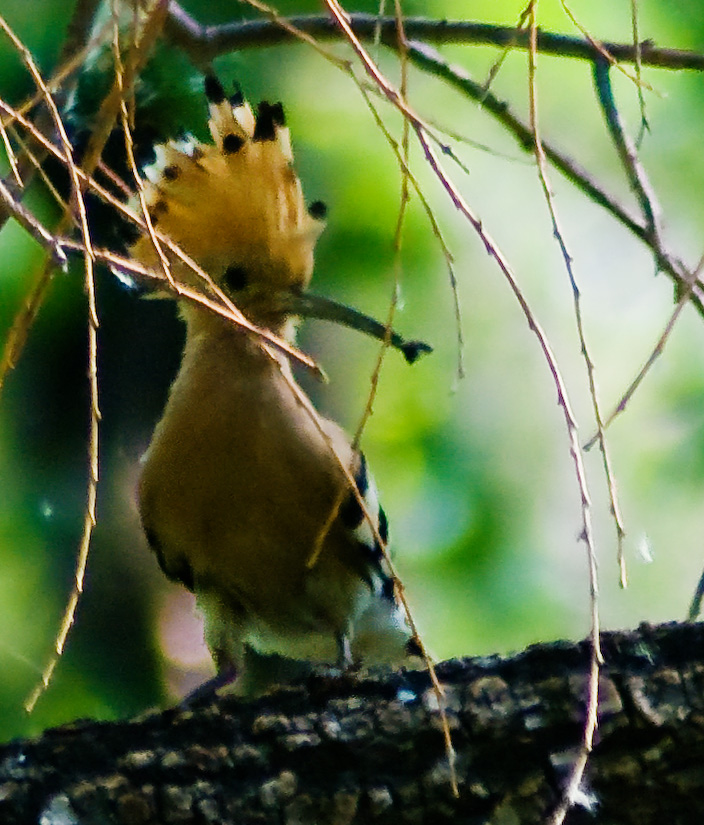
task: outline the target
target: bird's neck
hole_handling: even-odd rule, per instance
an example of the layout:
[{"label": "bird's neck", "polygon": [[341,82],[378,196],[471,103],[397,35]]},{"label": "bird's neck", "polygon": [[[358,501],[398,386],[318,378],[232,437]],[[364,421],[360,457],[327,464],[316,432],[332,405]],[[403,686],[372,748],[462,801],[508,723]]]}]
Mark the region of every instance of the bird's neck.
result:
[{"label": "bird's neck", "polygon": [[[187,328],[185,348],[182,364],[182,372],[197,368],[199,375],[206,364],[212,377],[231,375],[233,370],[238,373],[265,374],[271,371],[282,371],[290,375],[290,364],[288,358],[276,347],[268,345],[266,339],[228,319],[202,308],[189,305],[181,309]],[[279,326],[262,328],[291,344],[295,338],[295,326],[287,318]]]}]

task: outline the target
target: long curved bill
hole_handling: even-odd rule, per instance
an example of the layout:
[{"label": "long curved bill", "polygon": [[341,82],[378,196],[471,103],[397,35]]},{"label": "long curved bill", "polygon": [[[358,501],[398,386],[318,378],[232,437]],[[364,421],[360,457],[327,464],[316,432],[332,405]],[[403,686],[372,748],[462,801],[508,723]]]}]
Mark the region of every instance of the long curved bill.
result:
[{"label": "long curved bill", "polygon": [[433,352],[432,346],[419,340],[407,340],[394,330],[389,330],[385,325],[358,310],[325,297],[309,293],[282,293],[280,297],[286,311],[293,315],[339,323],[382,341],[386,341],[402,353],[409,364],[414,363],[422,354]]}]

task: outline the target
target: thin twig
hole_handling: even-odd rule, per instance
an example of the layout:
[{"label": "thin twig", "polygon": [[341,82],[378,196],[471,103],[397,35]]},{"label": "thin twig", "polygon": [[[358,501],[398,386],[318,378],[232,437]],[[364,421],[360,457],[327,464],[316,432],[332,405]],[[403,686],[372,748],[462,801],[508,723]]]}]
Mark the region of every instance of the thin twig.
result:
[{"label": "thin twig", "polygon": [[638,0],[630,0],[631,4],[631,12],[633,43],[635,50],[635,73],[637,80],[637,92],[641,117],[641,125],[635,142],[637,148],[639,148],[646,131],[649,131],[649,125],[647,117],[645,98],[643,93],[642,76],[642,49],[639,32],[638,7]]},{"label": "thin twig", "polygon": [[161,36],[168,12],[169,0],[152,0],[151,8],[139,32],[139,38],[134,45],[135,60],[127,67],[124,77],[115,80],[111,89],[103,100],[95,119],[95,124],[83,154],[82,165],[91,171],[95,169],[102,155],[103,149],[118,119],[122,104],[122,88],[131,89],[140,71],[147,61],[153,47]]},{"label": "thin twig", "polygon": [[[245,3],[268,17],[271,25],[275,26],[276,30],[288,37],[292,36],[299,41],[305,43],[334,65],[346,71],[350,69],[349,61],[340,58],[329,50],[322,47],[318,42],[316,36],[297,26],[293,19],[283,16],[274,8],[259,0],[241,0]],[[172,15],[185,14],[178,4],[172,3],[171,9]],[[216,55],[209,55],[208,59],[210,60]],[[189,19],[194,22],[192,18]]]},{"label": "thin twig", "polygon": [[[595,52],[594,60],[598,60],[600,57],[605,60],[633,82],[637,85],[641,82],[648,90],[653,91],[653,88],[648,84],[641,81],[621,65],[618,60],[609,50],[604,44],[594,38],[590,33],[578,20],[565,0],[560,0],[563,9],[573,24],[580,32],[588,43],[592,46]],[[641,60],[641,54],[637,47],[634,57],[635,62]]]},{"label": "thin twig", "polygon": [[[580,345],[587,372],[590,394],[595,417],[601,437],[600,441],[619,541],[619,557],[622,557],[622,542],[623,530],[619,516],[613,479],[601,422],[601,415],[597,392],[594,366],[587,346],[582,317],[580,293],[573,265],[573,259],[567,248],[565,237],[560,226],[553,193],[547,175],[547,164],[540,136],[536,77],[537,69],[537,0],[530,0],[527,8],[532,47],[528,51],[528,70],[530,119],[534,137],[535,153],[539,178],[552,223],[553,235],[559,245],[572,291],[574,312]],[[599,669],[601,660],[599,649],[599,624],[598,589],[596,557],[591,520],[591,506],[588,498],[582,495],[582,516],[583,528],[581,536],[587,551],[591,616],[591,660],[588,701],[580,753],[572,766],[559,804],[551,820],[552,825],[561,825],[567,812],[573,803],[575,793],[581,782],[589,754],[592,750],[597,719]]]},{"label": "thin twig", "polygon": [[[67,38],[63,44],[59,58],[59,67],[46,82],[47,87],[57,96],[60,89],[65,99],[70,94],[72,87],[68,80],[83,63],[86,55],[99,41],[101,35],[98,31],[82,48],[78,46],[84,42],[83,35],[90,29],[90,9],[98,4],[99,0],[78,0],[67,29]],[[24,155],[18,159],[18,173],[27,188],[37,167],[35,161]],[[42,101],[41,92],[38,92],[20,107],[20,112],[24,114]],[[49,113],[44,109],[37,116],[37,126],[41,130],[50,128]],[[9,217],[9,212],[4,211],[0,204],[0,231]],[[5,126],[11,125],[2,120]]]},{"label": "thin twig", "polygon": [[69,213],[69,207],[65,199],[58,190],[55,184],[51,179],[43,167],[40,159],[33,151],[25,140],[21,136],[14,125],[8,128],[9,133],[20,148],[24,158],[30,163],[34,171],[39,177],[47,191],[61,210],[62,213]]},{"label": "thin twig", "polygon": [[66,38],[62,46],[58,63],[63,64],[75,57],[76,53],[82,53],[84,46],[88,41],[95,19],[96,13],[102,0],[76,0],[71,18],[66,30]]},{"label": "thin twig", "polygon": [[390,133],[370,98],[368,89],[353,76],[358,88],[374,119],[377,126],[384,136],[393,152],[400,169],[410,183],[424,210],[432,232],[438,243],[445,262],[453,300],[458,356],[457,374],[459,379],[464,378],[464,336],[457,278],[454,268],[454,261],[452,253],[443,234],[436,216],[416,177],[405,160],[398,143]]},{"label": "thin twig", "polygon": [[[78,214],[78,218],[86,249],[86,261],[92,261],[92,249],[85,208],[81,187],[76,165],[73,159],[72,148],[61,117],[52,95],[40,73],[29,51],[14,33],[2,16],[0,16],[0,26],[12,43],[30,73],[46,104],[59,137],[61,148],[60,152],[68,170],[70,176],[73,195]],[[87,268],[90,269],[92,263],[87,263]]]},{"label": "thin twig", "polygon": [[[434,666],[417,631],[405,594],[403,583],[398,576],[385,543],[381,542],[382,553],[393,578],[395,592],[406,614],[413,636],[420,648],[437,699],[450,775],[450,786],[454,796],[459,796],[459,792],[456,768],[456,757],[452,741],[442,688],[435,672]],[[423,122],[407,104],[402,94],[391,85],[379,70],[350,28],[347,21],[348,15],[336,0],[325,0],[327,6],[340,27],[345,33],[350,44],[367,72],[379,89],[396,108],[403,114],[404,118],[414,129],[418,135],[429,133],[427,126]],[[378,541],[379,537],[377,527],[369,522]],[[356,80],[351,68],[349,74]],[[431,135],[431,140],[438,141]]]},{"label": "thin twig", "polygon": [[[404,220],[410,197],[408,173],[409,131],[408,121],[404,118],[402,122],[401,153],[403,160],[401,171],[401,185],[399,209],[393,242],[394,258],[394,282],[386,322],[387,331],[386,338],[380,348],[370,380],[370,387],[365,407],[357,427],[353,440],[353,447],[357,449],[362,437],[364,429],[373,411],[373,405],[377,394],[383,362],[390,344],[390,337],[399,296],[400,286],[401,252]],[[400,93],[403,100],[407,99],[408,66],[403,25],[399,0],[395,0],[401,72]]]},{"label": "thin twig", "polygon": [[[631,399],[656,361],[661,355],[673,329],[682,311],[689,301],[690,296],[689,291],[698,280],[700,274],[704,268],[704,256],[690,276],[691,282],[689,287],[683,290],[675,307],[658,340],[651,351],[645,363],[622,396],[616,406],[603,423],[603,429],[608,428],[612,423],[626,408]],[[590,450],[599,437],[599,433],[595,433],[584,445],[584,450]]]},{"label": "thin twig", "polygon": [[97,337],[98,319],[95,301],[94,256],[81,185],[72,154],[72,149],[62,119],[52,95],[45,83],[29,51],[13,32],[4,19],[0,16],[0,26],[8,37],[19,54],[41,93],[56,128],[71,181],[72,196],[78,215],[78,220],[85,249],[85,286],[88,297],[88,333],[89,355],[88,367],[91,410],[89,433],[89,477],[87,489],[87,502],[83,526],[83,533],[79,547],[73,589],[55,643],[55,654],[51,657],[44,670],[40,681],[25,704],[26,712],[32,712],[38,698],[48,685],[74,619],[76,606],[82,589],[86,563],[93,529],[96,523],[95,508],[98,479],[98,424],[100,417],[98,402],[97,371]]},{"label": "thin twig", "polygon": [[636,196],[645,220],[649,240],[658,258],[666,255],[660,224],[661,210],[654,190],[638,157],[636,146],[626,132],[615,102],[610,79],[610,65],[603,59],[596,59],[593,65],[593,77],[599,103],[605,118],[608,129],[627,176],[630,185]]},{"label": "thin twig", "polygon": [[[421,129],[434,142],[439,145],[443,153],[462,165],[448,145],[442,142],[425,120],[420,117],[402,97],[399,91],[392,85],[378,68],[355,35],[349,23],[349,16],[337,0],[325,0],[326,5],[344,33],[366,72],[374,84],[387,100],[398,109],[403,116],[416,130]],[[350,75],[355,78],[351,65],[344,67]]]},{"label": "thin twig", "polygon": [[372,42],[375,49],[378,49],[381,43],[381,23],[385,15],[386,7],[386,0],[379,0],[379,7],[377,13],[377,24],[375,27]]},{"label": "thin twig", "polygon": [[[174,42],[195,58],[208,59],[231,50],[286,42],[291,35],[281,27],[281,19],[274,22],[257,20],[211,27],[202,26],[173,1],[165,32]],[[450,65],[431,47],[424,43],[410,42],[408,53],[413,63],[442,77],[476,100],[514,134],[523,149],[532,146],[531,128],[512,113],[505,102],[497,99],[469,77],[464,69]],[[460,42],[487,43],[499,46],[515,43],[518,48],[529,48],[528,32],[518,33],[514,28],[472,23],[408,18],[404,21],[407,37],[420,37],[433,42]],[[649,231],[571,159],[544,142],[545,153],[552,164],[591,199],[606,209],[642,241],[650,243]],[[642,64],[670,68],[704,69],[704,55],[656,48],[649,42],[642,43],[637,50],[630,44],[620,44],[603,41],[599,45],[611,58],[621,61],[635,61],[637,51]],[[538,32],[537,50],[562,56],[593,60],[602,53],[592,45],[580,39]],[[328,17],[285,17],[289,29],[296,29],[295,37],[307,34],[317,39],[339,37],[338,27]],[[658,264],[681,288],[685,287],[687,267],[662,249],[658,253]],[[377,15],[346,15],[350,30],[370,39],[378,22]],[[395,48],[396,18],[390,17],[382,20],[383,41]],[[697,285],[690,295],[700,314],[704,315],[704,290]]]},{"label": "thin twig", "polygon": [[[535,153],[539,177],[552,222],[553,235],[559,246],[572,291],[575,320],[582,355],[586,368],[590,395],[594,417],[596,422],[606,481],[610,499],[610,507],[615,526],[617,539],[617,562],[619,570],[619,580],[622,587],[626,588],[627,578],[624,551],[625,531],[620,511],[610,453],[605,436],[600,401],[599,403],[595,366],[588,348],[581,307],[581,292],[577,282],[572,256],[569,252],[558,216],[553,192],[548,177],[547,164],[540,134],[538,113],[536,76],[537,70],[537,51],[533,48],[529,52],[529,88],[530,116],[535,142]],[[531,28],[534,39],[537,29],[535,4],[532,0],[529,6],[530,10]],[[597,604],[592,607],[597,616]],[[593,632],[598,636],[598,626]],[[593,552],[593,548],[588,548],[589,552]]]},{"label": "thin twig", "polygon": [[4,206],[7,215],[12,215],[39,244],[48,251],[50,257],[47,265],[43,267],[36,283],[25,299],[20,309],[15,315],[11,326],[5,338],[0,356],[0,393],[8,373],[15,368],[29,331],[43,301],[46,286],[50,278],[51,273],[56,266],[65,269],[67,265],[67,258],[62,244],[55,234],[46,229],[35,217],[31,211],[15,198],[10,188],[0,179],[0,200]]},{"label": "thin twig", "polygon": [[[39,273],[34,283],[26,295],[21,307],[15,316],[6,337],[0,362],[0,390],[8,372],[14,368],[18,361],[31,327],[45,298],[56,265],[64,267],[65,261],[60,249],[48,246],[51,258]],[[82,55],[77,55],[67,60],[49,81],[44,81],[45,88],[53,92],[78,66]],[[38,157],[28,149],[18,160],[19,174],[26,186],[31,180],[34,172],[43,157]],[[11,114],[9,118],[3,118],[3,124],[9,128],[15,120],[26,120],[21,116],[43,100],[42,88],[38,88],[36,94],[21,106],[17,113]],[[11,213],[23,224],[22,212],[28,213],[19,203],[18,198],[12,197],[13,205],[4,197],[4,209],[0,204],[0,228]],[[43,109],[39,114],[37,126],[33,124],[29,130],[34,137],[51,127],[51,114],[48,109]],[[56,150],[55,156],[61,161],[65,159],[65,151]],[[75,219],[65,210],[62,222]],[[65,223],[54,230],[60,235],[65,227]],[[12,188],[6,185],[5,194],[12,194]],[[32,232],[28,223],[24,223],[25,228]],[[60,198],[56,201],[63,207],[63,202]],[[40,237],[35,235],[36,239],[41,241]]]},{"label": "thin twig", "polygon": [[[440,181],[455,206],[465,217],[476,231],[483,243],[488,254],[495,260],[508,282],[524,313],[531,329],[537,336],[553,377],[558,393],[558,401],[564,412],[581,496],[588,517],[589,495],[577,435],[577,429],[565,385],[552,350],[542,329],[535,318],[521,291],[510,267],[495,243],[485,230],[481,221],[472,211],[452,181],[448,178],[427,138],[421,122],[417,120],[411,120],[419,141],[431,168]],[[347,33],[353,47],[360,57],[372,78],[376,80],[381,75],[345,21],[345,14],[335,0],[325,0],[329,7]],[[398,102],[398,95],[382,77],[380,88],[403,113],[407,114],[407,108]],[[587,517],[583,526],[587,533],[591,533],[590,521]]]},{"label": "thin twig", "polygon": [[[65,152],[85,250],[85,288],[88,300],[88,373],[90,392],[90,420],[88,444],[89,474],[83,532],[77,556],[73,585],[55,643],[55,652],[49,660],[40,681],[25,703],[26,712],[31,712],[40,696],[48,686],[57,663],[61,656],[69,633],[75,619],[76,610],[81,596],[92,536],[96,523],[96,505],[99,474],[99,424],[101,417],[99,406],[99,393],[97,373],[98,339],[98,316],[96,303],[94,269],[95,257],[90,236],[83,192],[86,177],[80,175],[72,157],[72,150],[58,109],[40,77],[28,62],[28,67],[44,95]],[[103,106],[96,128],[92,135],[83,160],[83,168],[91,172],[97,164],[117,113]],[[156,38],[164,21],[169,0],[155,0],[144,22],[140,45],[147,51]],[[142,60],[147,59],[142,52]]]},{"label": "thin twig", "polygon": [[[605,115],[608,127],[628,176],[629,181],[636,194],[648,224],[653,248],[658,251],[664,248],[659,222],[660,210],[656,197],[645,172],[638,158],[635,146],[626,133],[615,105],[610,83],[608,67],[602,60],[594,63],[594,78],[599,100]],[[617,416],[622,413],[654,363],[661,354],[672,329],[684,307],[689,301],[694,290],[700,285],[699,276],[704,264],[703,259],[685,279],[684,284],[678,282],[679,299],[665,328],[649,357],[616,406],[604,423],[604,428],[608,427]],[[599,437],[599,433],[595,433],[584,445],[585,450],[590,449]]]},{"label": "thin twig", "polygon": [[[558,403],[563,412],[568,437],[570,453],[573,460],[580,497],[583,520],[583,539],[588,549],[590,591],[593,605],[596,599],[597,572],[589,514],[591,505],[586,476],[578,440],[578,430],[562,375],[545,333],[535,317],[508,263],[478,217],[473,213],[452,182],[446,175],[425,136],[419,130],[418,135],[429,163],[436,173],[457,209],[466,217],[481,239],[487,252],[497,263],[517,301],[531,330],[536,336],[553,379],[557,391]],[[592,671],[602,660],[598,635],[592,642],[594,654],[592,665]],[[591,718],[584,730],[593,729]],[[591,709],[591,699],[587,707]],[[591,620],[594,626],[594,615]],[[590,691],[593,689],[590,681]]]},{"label": "thin twig", "polygon": [[[39,274],[27,294],[20,309],[16,314],[5,341],[0,367],[0,388],[8,371],[17,364],[31,327],[44,301],[51,283],[54,265],[51,260]],[[91,137],[89,148],[82,159],[82,170],[74,164],[69,169],[72,188],[76,190],[75,175],[84,185],[97,164],[117,114],[119,101],[113,94],[104,102],[98,115],[96,128]],[[41,152],[37,153],[40,157],[42,152],[47,152],[62,163],[66,163],[66,150],[60,151],[44,136],[43,129],[49,129],[50,123],[36,125],[23,116],[30,105],[26,103],[19,109],[14,109],[0,99],[0,108],[10,118],[9,122],[15,121],[23,126],[36,142]],[[107,30],[103,26],[89,44],[72,58],[53,77],[51,82],[56,83],[59,77],[68,76],[79,64],[79,60],[90,46],[94,46]],[[63,234],[68,224],[77,218],[66,211],[54,231],[58,235]],[[41,101],[42,90],[38,89],[37,95],[30,102],[32,106]],[[152,23],[151,32],[152,42],[158,32]],[[167,0],[158,0],[164,14]],[[52,88],[48,83],[44,82],[46,89]],[[55,117],[50,111],[47,116]],[[148,17],[147,23],[153,19]],[[70,145],[68,150],[71,155]]]},{"label": "thin twig", "polygon": [[[429,218],[432,230],[440,244],[447,268],[455,318],[457,351],[457,380],[461,381],[465,376],[464,353],[464,337],[459,293],[452,255],[445,241],[435,216],[410,171],[409,164],[410,123],[404,116],[400,163],[401,161],[402,184],[401,207],[394,244],[400,255],[401,235],[405,206],[410,197],[408,186],[410,182],[418,194]],[[403,77],[401,87],[402,98],[406,100],[406,90],[409,59],[409,42],[406,35],[405,24],[400,15],[399,0],[396,0],[397,12],[398,50],[402,58]],[[376,122],[380,123],[382,119],[378,118]],[[463,171],[468,172],[463,165]]]},{"label": "thin twig", "polygon": [[[53,235],[34,215],[29,209],[16,199],[5,182],[0,179],[0,198],[5,205],[8,211],[33,238],[50,252],[54,264],[64,268],[67,262],[66,257],[60,245],[56,243]],[[0,388],[5,376],[5,370],[0,366]]]},{"label": "thin twig", "polygon": [[[634,235],[656,253],[658,267],[676,283],[678,289],[685,289],[688,283],[687,276],[688,268],[664,249],[657,249],[654,245],[650,230],[596,183],[576,162],[544,141],[543,146],[546,157],[565,178],[571,182],[591,200],[604,208]],[[450,65],[432,48],[422,43],[410,43],[408,53],[415,64],[441,77],[479,103],[513,135],[522,149],[528,150],[533,144],[530,127],[512,112],[508,104],[490,93],[485,94],[482,86],[472,79],[462,67]],[[696,307],[700,315],[704,316],[704,289],[701,284],[696,284],[690,292],[690,299]]]},{"label": "thin twig", "polygon": [[[590,753],[590,749],[583,747],[574,764],[569,778],[558,804],[552,813],[548,821],[550,825],[561,825],[570,809],[574,806],[579,797],[580,785],[586,768]],[[588,717],[585,721],[585,731],[595,731],[597,724],[599,673],[599,661],[592,656],[587,682],[587,701]]]},{"label": "thin twig", "polygon": [[16,156],[8,135],[6,126],[0,119],[0,134],[5,150],[8,162],[18,190],[23,190],[25,185],[20,173]]},{"label": "thin twig", "polygon": [[537,337],[551,373],[558,393],[558,402],[563,412],[581,501],[582,521],[582,537],[588,550],[589,576],[592,605],[593,648],[595,662],[601,662],[598,632],[598,616],[593,609],[597,599],[597,574],[590,511],[590,498],[577,433],[576,421],[572,412],[566,388],[554,355],[544,332],[538,323],[524,296],[508,263],[477,217],[465,201],[454,184],[445,173],[428,139],[423,125],[403,103],[398,94],[381,74],[351,29],[337,0],[326,0],[328,7],[340,25],[369,75],[391,102],[410,120],[430,166],[456,207],[466,218],[480,237],[488,254],[495,260],[508,282],[532,330]]},{"label": "thin twig", "polygon": [[[162,271],[142,265],[132,258],[126,258],[109,249],[94,249],[95,259],[115,271],[138,280],[149,280],[170,291],[175,297],[204,308],[237,325],[267,342],[274,349],[299,362],[316,374],[321,375],[320,369],[311,358],[302,353],[282,339],[248,322],[231,302],[227,304],[221,301],[220,295],[213,295],[217,300],[210,298],[201,291],[174,280],[173,283],[166,282]],[[83,248],[80,242],[62,236],[58,241],[62,248],[68,252],[82,252]],[[193,261],[194,273],[200,277],[202,272]],[[190,262],[189,258],[182,253],[184,262]],[[159,237],[161,241],[169,245],[164,237]]]},{"label": "thin twig", "polygon": [[[126,157],[136,188],[142,217],[145,223],[147,232],[165,278],[168,282],[173,283],[173,279],[169,262],[156,235],[150,212],[146,202],[144,182],[137,165],[134,152],[134,144],[126,98],[128,93],[132,94],[132,86],[128,89],[125,85],[125,72],[120,49],[120,35],[117,0],[112,0],[113,8],[113,51],[115,67],[115,76],[116,84],[119,90],[120,106],[120,123],[123,134]],[[134,60],[133,54],[130,54],[130,62]],[[130,71],[130,76],[134,78],[134,72]]]},{"label": "thin twig", "polygon": [[486,79],[483,85],[485,92],[489,91],[493,82],[511,50],[515,48],[517,43],[518,35],[524,33],[526,20],[528,15],[528,8],[526,7],[520,14],[515,29],[515,36],[511,41],[505,44],[496,60],[491,66]]},{"label": "thin twig", "polygon": [[[284,340],[248,321],[221,290],[217,288],[206,273],[167,236],[157,231],[156,235],[160,242],[165,246],[192,272],[205,283],[223,305],[222,314],[252,333],[265,339],[276,348],[284,352],[290,357],[315,373],[322,377],[321,371],[312,359]],[[117,212],[145,232],[146,225],[141,216],[107,190],[83,170],[78,167],[77,172],[79,179],[105,202],[113,207]],[[15,118],[43,147],[51,155],[59,161],[65,159],[59,149],[33,126],[33,124],[7,103],[0,98],[0,109]],[[172,286],[165,282],[164,287],[170,290],[177,296],[192,300],[195,292],[177,283]],[[163,274],[156,275],[150,274],[163,282]],[[126,272],[131,268],[127,265],[122,267]],[[212,307],[216,306],[215,302],[209,301]],[[115,256],[116,262],[120,256]]]},{"label": "thin twig", "polygon": [[[558,403],[563,412],[570,445],[570,451],[575,467],[575,472],[581,499],[583,519],[583,540],[593,548],[593,542],[591,534],[591,522],[589,516],[590,498],[577,435],[577,427],[564,381],[546,335],[533,313],[519,286],[512,269],[478,217],[472,211],[455,186],[445,173],[424,135],[420,132],[419,137],[429,163],[437,175],[457,209],[466,217],[479,236],[487,252],[499,266],[521,308],[531,330],[537,337],[550,371],[557,391]],[[595,557],[592,551],[590,555],[590,582],[596,583]]]},{"label": "thin twig", "polygon": [[[73,79],[74,85],[79,75],[79,71],[84,65],[87,57],[90,52],[99,46],[105,35],[106,27],[100,27],[78,51],[71,50],[64,56],[67,48],[62,48],[62,57],[59,65],[45,83],[56,99],[68,98],[72,90],[72,85],[69,81]],[[25,115],[42,102],[42,92],[38,91],[25,100],[18,108],[20,114]],[[7,123],[11,123],[13,118],[9,117]]]},{"label": "thin twig", "polygon": [[456,335],[457,353],[457,377],[459,381],[465,377],[464,358],[464,351],[465,343],[458,283],[454,265],[454,258],[431,206],[420,185],[405,159],[397,141],[393,137],[386,126],[370,97],[368,84],[361,83],[355,74],[351,74],[352,79],[357,86],[377,126],[386,139],[406,180],[409,181],[424,210],[432,232],[438,243],[445,263],[452,296]]}]

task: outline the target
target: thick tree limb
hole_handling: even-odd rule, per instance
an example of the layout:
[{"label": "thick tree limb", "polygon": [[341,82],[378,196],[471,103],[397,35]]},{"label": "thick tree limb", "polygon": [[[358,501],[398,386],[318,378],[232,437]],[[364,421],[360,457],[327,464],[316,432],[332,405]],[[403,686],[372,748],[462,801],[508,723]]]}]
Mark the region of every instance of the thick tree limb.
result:
[{"label": "thick tree limb", "polygon": [[[81,722],[51,730],[37,740],[17,741],[0,748],[0,820],[7,825],[56,822],[144,825],[148,823],[292,823],[324,825],[409,822],[542,823],[556,800],[580,738],[589,655],[587,642],[537,645],[514,657],[455,660],[440,665],[437,672],[447,688],[461,796],[455,800],[450,793],[446,758],[426,674],[417,673],[337,678],[317,676],[305,683],[247,704],[229,696],[188,709],[173,709],[117,723]],[[604,657],[597,741],[578,803],[567,816],[568,823],[700,823],[704,809],[704,625],[673,624],[602,635]]]}]

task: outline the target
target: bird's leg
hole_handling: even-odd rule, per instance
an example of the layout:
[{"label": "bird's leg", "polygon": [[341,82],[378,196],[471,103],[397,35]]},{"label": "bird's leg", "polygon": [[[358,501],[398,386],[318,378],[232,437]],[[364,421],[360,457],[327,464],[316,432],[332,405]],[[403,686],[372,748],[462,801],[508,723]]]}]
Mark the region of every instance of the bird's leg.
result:
[{"label": "bird's leg", "polygon": [[343,632],[338,634],[336,639],[338,651],[337,665],[343,673],[352,669],[354,664],[351,652],[350,637],[348,632]]},{"label": "bird's leg", "polygon": [[221,689],[234,684],[237,676],[237,669],[232,663],[226,667],[218,671],[218,673],[197,687],[183,698],[180,703],[180,707],[187,708],[203,700],[212,700]]}]

